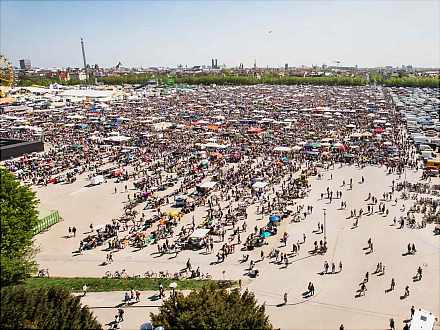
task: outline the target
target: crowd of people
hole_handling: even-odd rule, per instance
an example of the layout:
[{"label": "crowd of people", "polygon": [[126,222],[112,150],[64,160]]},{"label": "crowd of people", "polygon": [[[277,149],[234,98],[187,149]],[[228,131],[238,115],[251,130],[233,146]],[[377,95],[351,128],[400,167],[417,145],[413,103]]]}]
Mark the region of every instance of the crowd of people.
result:
[{"label": "crowd of people", "polygon": [[[310,250],[300,246],[306,243],[306,232],[302,241],[292,242],[292,250],[286,250],[290,239],[288,233],[278,229],[281,223],[305,222],[313,213],[313,205],[306,205],[300,201],[310,194],[312,180],[329,180],[329,187],[321,193],[321,200],[328,201],[328,207],[338,207],[354,220],[353,229],[360,228],[359,219],[375,214],[388,218],[390,208],[413,196],[414,204],[409,210],[402,206],[400,219],[394,218],[392,225],[424,229],[428,223],[440,224],[439,200],[431,194],[439,187],[426,181],[414,183],[406,181],[404,172],[421,168],[415,147],[410,143],[404,124],[391,98],[390,90],[373,87],[258,86],[196,87],[190,90],[174,90],[161,96],[149,97],[144,95],[123,101],[112,102],[104,109],[74,106],[65,111],[57,111],[50,117],[38,112],[25,116],[30,123],[40,122],[44,132],[43,138],[48,147],[47,151],[4,162],[22,181],[31,185],[72,184],[75,178],[85,173],[90,177],[103,174],[107,184],[124,181],[128,201],[121,215],[100,228],[90,227],[90,232],[80,241],[79,254],[107,243],[105,265],[113,262],[113,252],[131,246],[141,249],[155,244],[159,258],[185,250],[204,250],[214,263],[224,263],[230,255],[244,250],[243,263],[248,264],[247,273],[251,278],[261,274],[256,262],[267,262],[287,267],[298,254],[327,255],[328,249],[324,224],[319,223],[315,233],[323,236],[316,240],[310,240]],[[390,174],[398,175],[399,179],[377,196],[370,193],[362,205],[347,205],[346,196],[369,177],[346,178],[336,190],[331,171],[346,165],[355,166],[361,169],[367,166],[381,166]],[[342,270],[342,261],[325,261],[323,274],[339,274]],[[256,216],[264,220],[253,228],[247,225],[251,205],[257,208]],[[274,236],[283,246],[274,248],[265,260],[263,249]],[[199,278],[204,273],[187,261],[188,277]],[[365,295],[370,275],[367,271],[356,295]],[[315,295],[315,286],[311,281],[303,298],[308,299]],[[260,260],[249,259],[249,251],[261,249]],[[385,265],[380,261],[372,274],[385,274]],[[365,249],[368,254],[375,252],[371,237]],[[416,254],[415,243],[408,243],[408,254]],[[190,224],[181,224],[182,216],[193,217]],[[409,285],[405,285],[404,296],[409,296]],[[197,216],[202,209],[206,211],[203,217]],[[397,285],[392,278],[391,291]],[[287,292],[282,299],[287,305]],[[119,192],[115,184],[114,193]]]}]

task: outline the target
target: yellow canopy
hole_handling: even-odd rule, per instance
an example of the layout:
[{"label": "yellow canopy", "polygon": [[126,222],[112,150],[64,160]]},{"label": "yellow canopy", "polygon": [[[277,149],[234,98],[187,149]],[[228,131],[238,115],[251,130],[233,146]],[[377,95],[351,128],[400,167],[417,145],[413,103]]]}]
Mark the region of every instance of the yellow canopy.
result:
[{"label": "yellow canopy", "polygon": [[179,216],[180,212],[181,211],[175,210],[169,210],[165,213],[169,216],[175,218]]}]

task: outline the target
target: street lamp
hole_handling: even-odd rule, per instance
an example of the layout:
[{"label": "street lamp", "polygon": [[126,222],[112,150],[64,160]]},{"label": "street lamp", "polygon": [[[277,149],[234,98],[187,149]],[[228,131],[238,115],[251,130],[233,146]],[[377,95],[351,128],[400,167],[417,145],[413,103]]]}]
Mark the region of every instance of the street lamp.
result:
[{"label": "street lamp", "polygon": [[172,290],[173,299],[175,299],[176,295],[175,288],[176,290],[177,284],[176,282],[171,282],[173,283],[170,283],[169,287],[173,289]]},{"label": "street lamp", "polygon": [[324,214],[323,212],[324,218],[324,241],[326,241],[326,209],[324,208],[323,210]]}]

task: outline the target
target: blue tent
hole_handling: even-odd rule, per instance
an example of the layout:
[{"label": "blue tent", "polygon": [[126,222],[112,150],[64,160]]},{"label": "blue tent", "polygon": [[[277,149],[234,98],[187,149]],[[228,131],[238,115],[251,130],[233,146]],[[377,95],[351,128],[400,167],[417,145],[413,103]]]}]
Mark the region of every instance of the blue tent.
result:
[{"label": "blue tent", "polygon": [[276,215],[271,215],[269,219],[270,222],[276,222],[280,221],[280,216]]}]

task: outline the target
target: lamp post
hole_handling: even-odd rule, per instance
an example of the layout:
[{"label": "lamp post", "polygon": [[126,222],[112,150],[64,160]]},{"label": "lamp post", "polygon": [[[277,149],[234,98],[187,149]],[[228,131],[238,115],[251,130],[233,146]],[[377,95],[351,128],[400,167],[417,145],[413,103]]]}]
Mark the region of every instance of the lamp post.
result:
[{"label": "lamp post", "polygon": [[324,214],[323,212],[324,218],[324,241],[326,241],[326,209],[324,208],[323,210]]},{"label": "lamp post", "polygon": [[176,296],[176,292],[175,290],[177,286],[177,283],[176,282],[172,282],[169,286],[171,289],[172,287],[172,292],[173,300],[175,301]]}]

